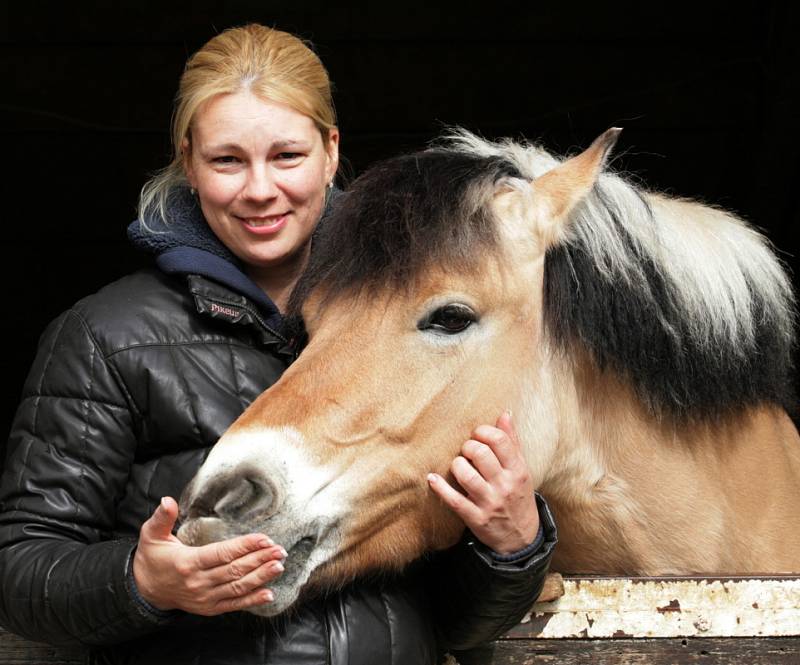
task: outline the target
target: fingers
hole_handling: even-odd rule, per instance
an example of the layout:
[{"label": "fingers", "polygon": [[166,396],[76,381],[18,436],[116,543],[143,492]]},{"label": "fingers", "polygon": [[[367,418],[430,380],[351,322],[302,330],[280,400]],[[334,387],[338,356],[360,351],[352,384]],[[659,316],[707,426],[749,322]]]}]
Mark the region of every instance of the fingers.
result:
[{"label": "fingers", "polygon": [[206,571],[207,580],[214,585],[221,585],[242,579],[253,571],[268,564],[273,564],[271,570],[275,571],[274,577],[283,571],[283,561],[286,557],[286,551],[281,546],[272,546],[248,554],[227,564],[221,565]]},{"label": "fingers", "polygon": [[244,597],[261,588],[274,580],[284,572],[282,561],[270,561],[256,568],[239,578],[230,581],[213,589],[209,599],[215,602],[221,602],[227,599]]},{"label": "fingers", "polygon": [[457,491],[443,478],[439,475],[431,472],[427,477],[431,489],[441,498],[443,502],[461,518],[466,524],[480,519],[480,511],[472,502]]},{"label": "fingers", "polygon": [[[274,598],[273,592],[264,587],[283,573],[283,560],[286,554],[283,548],[271,544],[261,549],[247,553],[241,557],[208,570],[199,568],[195,548],[176,542],[176,544],[150,544],[137,550],[134,560],[134,577],[140,592],[147,601],[160,609],[178,608],[191,613],[209,616],[271,602]],[[252,542],[260,540],[258,535],[225,541],[226,547],[215,550],[210,546],[204,546],[212,558],[236,551]],[[137,568],[137,556],[147,557],[142,552],[148,549],[156,551],[151,554],[152,562],[145,561],[145,569]],[[261,536],[262,542],[267,539]]]},{"label": "fingers", "polygon": [[243,609],[273,601],[274,596],[272,591],[263,587],[283,573],[284,569],[283,562],[287,554],[282,547],[273,545],[264,549],[250,553],[229,563],[205,572],[205,578],[203,585],[210,588],[202,599],[203,613],[214,614]]},{"label": "fingers", "polygon": [[519,445],[517,434],[512,421],[511,411],[505,410],[498,418],[496,422],[496,428],[503,430],[515,444]]},{"label": "fingers", "polygon": [[505,412],[498,418],[496,426],[479,426],[473,433],[474,438],[465,442],[461,451],[462,455],[454,460],[451,470],[455,478],[471,497],[484,501],[489,500],[492,495],[492,486],[505,484],[504,476],[507,471],[518,472],[524,463],[509,412]]},{"label": "fingers", "polygon": [[491,486],[478,470],[464,457],[458,456],[453,461],[451,465],[451,471],[455,479],[458,483],[466,492],[469,498],[478,503],[482,503],[489,499],[491,492]]},{"label": "fingers", "polygon": [[496,455],[490,446],[476,440],[471,439],[464,443],[461,450],[462,456],[470,462],[480,474],[485,479],[490,481],[502,473],[503,469]]},{"label": "fingers", "polygon": [[174,499],[170,497],[163,497],[153,514],[148,520],[143,523],[141,530],[143,536],[151,540],[173,540],[172,532],[178,517],[178,506]]},{"label": "fingers", "polygon": [[217,602],[212,610],[203,613],[209,615],[214,615],[234,611],[238,611],[265,604],[274,600],[274,595],[271,590],[262,588],[254,591],[244,596],[227,598],[221,600]]},{"label": "fingers", "polygon": [[505,469],[509,469],[518,464],[521,458],[521,448],[512,422],[510,413],[505,412],[497,419],[496,426],[482,425],[474,429],[473,438],[477,441],[483,443],[490,447],[496,456],[501,466]]},{"label": "fingers", "polygon": [[215,568],[221,565],[228,564],[246,555],[259,550],[271,547],[275,544],[265,534],[249,534],[227,540],[213,543],[196,548],[195,554],[197,567],[204,570]]}]

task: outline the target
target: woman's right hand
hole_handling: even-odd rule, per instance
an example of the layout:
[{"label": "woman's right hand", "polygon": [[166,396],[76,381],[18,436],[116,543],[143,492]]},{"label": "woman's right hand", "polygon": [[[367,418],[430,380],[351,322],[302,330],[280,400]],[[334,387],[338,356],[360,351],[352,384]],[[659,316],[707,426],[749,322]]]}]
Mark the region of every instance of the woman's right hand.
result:
[{"label": "woman's right hand", "polygon": [[273,600],[273,592],[263,587],[282,573],[286,552],[263,534],[250,534],[199,547],[185,546],[172,533],[178,514],[178,506],[174,499],[165,497],[152,515],[141,527],[139,540],[133,563],[133,574],[139,593],[150,604],[160,610],[180,609],[190,613],[211,616],[264,604]]}]

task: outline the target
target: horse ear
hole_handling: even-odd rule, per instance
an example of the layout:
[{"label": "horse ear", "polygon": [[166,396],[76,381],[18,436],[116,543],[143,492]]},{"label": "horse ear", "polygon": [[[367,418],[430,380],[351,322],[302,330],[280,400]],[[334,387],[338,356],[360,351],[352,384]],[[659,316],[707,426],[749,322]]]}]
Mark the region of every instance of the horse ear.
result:
[{"label": "horse ear", "polygon": [[540,233],[548,246],[555,242],[571,211],[581,200],[589,194],[606,163],[609,155],[621,132],[621,128],[610,128],[592,142],[589,148],[530,182],[533,190]]}]

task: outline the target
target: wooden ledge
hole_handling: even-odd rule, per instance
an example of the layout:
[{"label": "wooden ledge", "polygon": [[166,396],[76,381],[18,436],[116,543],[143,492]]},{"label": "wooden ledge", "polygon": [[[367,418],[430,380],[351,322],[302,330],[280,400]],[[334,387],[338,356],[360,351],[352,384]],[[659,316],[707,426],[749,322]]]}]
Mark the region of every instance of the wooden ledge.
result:
[{"label": "wooden ledge", "polygon": [[537,602],[522,623],[509,632],[509,637],[534,639],[597,638],[612,639],[654,637],[780,637],[800,636],[800,578],[793,576],[762,576],[758,577],[677,577],[643,578],[597,577],[563,577],[563,596],[548,602]]},{"label": "wooden ledge", "polygon": [[[800,661],[800,579],[796,576],[623,578],[617,577],[564,577],[554,575],[549,580],[543,595],[522,622],[493,644],[459,657],[459,665],[632,665],[670,665],[694,663],[705,665],[720,665],[739,662],[755,665],[797,665]],[[25,640],[0,629],[0,665],[83,665],[85,658],[83,650],[58,648]]]}]

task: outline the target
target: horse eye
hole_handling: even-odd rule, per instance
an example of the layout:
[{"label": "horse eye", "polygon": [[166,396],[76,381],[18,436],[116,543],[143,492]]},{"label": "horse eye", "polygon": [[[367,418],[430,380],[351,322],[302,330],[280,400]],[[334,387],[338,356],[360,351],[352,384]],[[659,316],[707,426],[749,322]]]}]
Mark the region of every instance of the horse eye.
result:
[{"label": "horse eye", "polygon": [[456,303],[443,306],[435,310],[431,313],[422,321],[418,325],[418,329],[423,330],[433,330],[447,334],[456,334],[461,332],[477,321],[477,316],[471,308],[465,305]]}]

